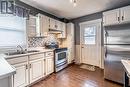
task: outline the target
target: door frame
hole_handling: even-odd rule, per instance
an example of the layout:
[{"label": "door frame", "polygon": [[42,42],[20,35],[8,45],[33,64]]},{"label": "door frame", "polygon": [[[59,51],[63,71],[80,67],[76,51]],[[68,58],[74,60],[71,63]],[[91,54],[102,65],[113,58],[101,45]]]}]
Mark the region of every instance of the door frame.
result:
[{"label": "door frame", "polygon": [[[82,36],[81,33],[82,35],[81,26],[83,24],[89,24],[87,25],[94,23],[100,23],[100,31],[102,28],[102,19],[94,19],[96,20],[92,20],[79,23],[80,29],[80,57],[79,61],[81,65],[82,61]],[[102,45],[100,48],[101,51],[100,56],[101,54],[100,58],[101,57],[99,61],[100,61],[99,66],[101,69],[102,67],[102,60],[103,62],[102,55]],[[101,34],[101,36],[102,36],[102,35]]]}]

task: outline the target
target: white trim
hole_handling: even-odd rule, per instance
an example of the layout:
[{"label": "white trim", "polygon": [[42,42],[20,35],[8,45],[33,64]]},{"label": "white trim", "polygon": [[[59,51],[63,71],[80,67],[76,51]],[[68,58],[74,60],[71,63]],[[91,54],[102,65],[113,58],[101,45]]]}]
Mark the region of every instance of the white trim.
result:
[{"label": "white trim", "polygon": [[95,23],[93,24],[97,23],[101,23],[102,21],[102,19],[97,19],[95,20],[87,21],[79,23],[80,27],[82,24],[90,24]]},{"label": "white trim", "polygon": [[[82,35],[81,30],[81,25],[84,24],[88,24],[88,25],[93,23],[94,24],[100,23],[100,28],[101,30],[102,19],[97,19],[95,20],[87,21],[79,23],[80,27],[80,59],[79,63],[82,63],[82,37],[81,33]],[[99,67],[102,68],[102,57],[101,55],[100,63]],[[101,49],[101,53],[102,55],[102,51]]]}]

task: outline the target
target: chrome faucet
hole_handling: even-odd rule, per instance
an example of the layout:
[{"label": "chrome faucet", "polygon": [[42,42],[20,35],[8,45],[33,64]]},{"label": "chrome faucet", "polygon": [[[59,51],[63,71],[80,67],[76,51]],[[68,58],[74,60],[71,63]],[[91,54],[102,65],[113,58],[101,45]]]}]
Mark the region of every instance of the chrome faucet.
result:
[{"label": "chrome faucet", "polygon": [[23,52],[24,52],[24,50],[22,46],[20,45],[19,45],[16,47],[21,49],[19,50],[16,51]]}]

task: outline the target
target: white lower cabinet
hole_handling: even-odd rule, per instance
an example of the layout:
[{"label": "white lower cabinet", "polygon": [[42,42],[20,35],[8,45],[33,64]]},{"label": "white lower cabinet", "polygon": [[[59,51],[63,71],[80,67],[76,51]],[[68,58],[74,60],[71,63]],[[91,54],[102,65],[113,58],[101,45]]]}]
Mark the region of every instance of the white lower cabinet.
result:
[{"label": "white lower cabinet", "polygon": [[36,59],[38,60],[34,60],[30,61],[30,83],[32,83],[38,80],[43,77],[43,69],[42,71],[43,67],[43,64],[42,59]]},{"label": "white lower cabinet", "polygon": [[38,80],[39,80],[47,75],[48,75],[54,72],[54,62],[53,58],[54,60],[53,52],[44,52],[46,53],[35,54],[27,56],[20,57],[8,59],[7,60],[12,66],[16,68],[16,75],[15,73],[12,77],[12,87],[25,87],[33,83]]},{"label": "white lower cabinet", "polygon": [[28,74],[27,63],[22,63],[13,65],[16,69],[16,73],[13,77],[12,80],[13,78],[12,83],[13,81],[13,87],[24,87],[28,85]]},{"label": "white lower cabinet", "polygon": [[54,72],[54,62],[53,57],[46,57],[46,75],[48,75]]}]

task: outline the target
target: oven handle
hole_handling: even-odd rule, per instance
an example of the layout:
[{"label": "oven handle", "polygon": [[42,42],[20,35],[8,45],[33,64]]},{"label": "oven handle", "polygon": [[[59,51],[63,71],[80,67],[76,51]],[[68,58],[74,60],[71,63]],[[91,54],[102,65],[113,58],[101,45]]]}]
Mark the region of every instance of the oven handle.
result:
[{"label": "oven handle", "polygon": [[67,61],[60,63],[56,65],[56,69],[57,68],[63,65],[67,64]]}]

